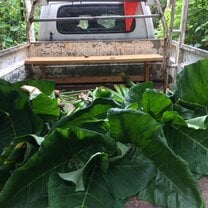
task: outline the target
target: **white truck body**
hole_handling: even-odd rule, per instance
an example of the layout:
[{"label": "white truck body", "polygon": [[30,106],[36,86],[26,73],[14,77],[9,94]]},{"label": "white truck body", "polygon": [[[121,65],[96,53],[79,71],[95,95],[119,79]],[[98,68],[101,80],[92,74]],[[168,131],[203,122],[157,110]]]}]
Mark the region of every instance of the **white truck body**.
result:
[{"label": "white truck body", "polygon": [[[154,38],[154,30],[152,20],[151,18],[138,18],[133,20],[134,24],[130,31],[126,31],[125,28],[121,29],[121,27],[125,27],[125,19],[101,19],[97,20],[96,24],[103,27],[103,29],[94,28],[90,30],[90,20],[80,20],[75,24],[83,31],[78,32],[73,29],[75,22],[71,21],[65,22],[58,22],[54,21],[46,22],[40,22],[39,33],[39,41],[47,41],[51,40],[55,41],[60,40],[115,40],[146,39],[150,39]],[[66,17],[84,17],[118,15],[124,16],[124,5],[123,1],[111,1],[113,2],[105,1],[93,1],[89,2],[85,1],[73,2],[57,2],[51,2],[46,6],[42,6],[40,18],[43,19],[53,19],[59,17],[61,18]],[[136,11],[135,15],[150,15],[151,13],[150,8],[143,2],[139,2]]]}]

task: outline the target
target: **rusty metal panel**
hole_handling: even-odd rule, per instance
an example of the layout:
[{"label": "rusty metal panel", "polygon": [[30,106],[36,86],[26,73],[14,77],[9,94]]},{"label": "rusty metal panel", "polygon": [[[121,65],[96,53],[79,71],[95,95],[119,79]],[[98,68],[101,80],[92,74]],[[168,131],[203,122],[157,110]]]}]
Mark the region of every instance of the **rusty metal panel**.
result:
[{"label": "rusty metal panel", "polygon": [[123,55],[140,54],[144,54],[157,53],[162,54],[162,48],[160,40],[130,40],[126,41],[74,41],[68,42],[70,41],[64,42],[40,42],[32,43],[29,49],[29,56],[80,56],[109,55]]},{"label": "rusty metal panel", "polygon": [[20,71],[23,71],[24,69],[24,61],[28,54],[28,48],[29,44],[25,44],[18,46],[0,51],[0,77],[8,77],[7,75],[11,73],[16,70],[20,69]]}]

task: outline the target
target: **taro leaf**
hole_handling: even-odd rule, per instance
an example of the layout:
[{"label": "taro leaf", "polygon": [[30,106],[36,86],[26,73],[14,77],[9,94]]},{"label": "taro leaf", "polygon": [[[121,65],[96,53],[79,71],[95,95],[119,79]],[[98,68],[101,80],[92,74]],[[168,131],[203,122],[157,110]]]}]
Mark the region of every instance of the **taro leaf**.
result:
[{"label": "taro leaf", "polygon": [[207,68],[208,64],[208,59],[204,59],[192,64],[185,66],[184,70],[183,70],[178,74],[177,79],[177,91],[179,98],[188,102],[197,104],[205,106],[208,106],[208,93],[207,95],[208,89],[208,72]]},{"label": "taro leaf", "polygon": [[35,135],[25,135],[25,136],[14,138],[9,146],[6,147],[0,158],[0,190],[6,182],[6,181],[10,176],[13,171],[18,167],[23,165],[34,153],[38,151],[38,146],[43,142],[44,138],[40,137],[38,137]]},{"label": "taro leaf", "polygon": [[32,132],[32,125],[27,113],[25,111],[21,110],[17,110],[15,111],[14,111],[10,114],[2,116],[0,116],[0,152],[2,152],[5,146],[9,145],[13,138],[27,134],[33,133]]},{"label": "taro leaf", "polygon": [[[89,170],[88,166],[89,167],[94,160],[97,160],[101,158],[101,160],[107,156],[105,153],[98,152],[94,154],[93,154],[85,164],[83,167],[77,170],[71,172],[63,173],[59,173],[59,175],[62,179],[66,181],[70,181],[74,183],[75,185],[75,191],[84,191],[85,189],[85,175],[88,175]],[[106,159],[105,161],[107,162]]]},{"label": "taro leaf", "polygon": [[154,177],[156,170],[156,168],[152,161],[147,158],[140,150],[137,149],[132,152],[130,151],[124,158],[120,158],[119,162],[115,163],[111,166],[106,174],[104,174],[104,178],[111,188],[112,191],[116,199],[126,199],[127,197],[134,196],[139,192],[137,191],[143,190],[152,179]]},{"label": "taro leaf", "polygon": [[200,175],[207,175],[208,173],[208,163],[206,162],[208,159],[208,130],[200,130],[202,129],[197,130],[183,126],[182,126],[169,125],[164,127],[164,131],[169,145],[174,151],[177,155],[179,155],[186,161],[187,161],[192,171]]},{"label": "taro leaf", "polygon": [[153,83],[151,82],[145,82],[143,83],[139,83],[129,89],[129,91],[126,97],[126,101],[128,104],[133,103],[135,102],[140,103],[142,99],[142,96],[146,89],[152,89],[153,87]]},{"label": "taro leaf", "polygon": [[114,196],[112,195],[111,191],[103,178],[101,173],[94,169],[88,177],[88,178],[85,191],[74,192],[74,185],[65,183],[60,177],[56,174],[51,175],[49,179],[49,207],[52,208],[60,208],[64,207],[69,208],[123,208],[123,204],[116,200]]},{"label": "taro leaf", "polygon": [[[112,109],[109,113],[109,119],[111,132],[112,136],[118,139],[122,139],[125,137],[139,148],[147,159],[151,161],[154,165],[156,170],[154,183],[152,186],[148,186],[146,190],[149,194],[145,195],[140,194],[138,195],[148,201],[150,201],[154,204],[168,208],[182,208],[186,207],[193,208],[200,208],[204,207],[204,205],[196,182],[186,163],[173,153],[173,151],[167,146],[165,138],[163,134],[161,126],[150,116],[144,113],[132,110],[126,110]],[[158,190],[158,184],[160,184],[160,188]]]},{"label": "taro leaf", "polygon": [[109,157],[109,162],[112,163],[116,162],[124,158],[129,151],[130,151],[131,147],[132,146],[128,146],[123,144],[119,142],[115,143],[117,144],[118,150],[117,155],[110,158]]},{"label": "taro leaf", "polygon": [[205,115],[207,115],[207,107],[200,105],[187,102],[182,100],[178,100],[176,104],[174,104],[173,109],[174,110],[178,112],[184,119],[189,119]]},{"label": "taro leaf", "polygon": [[117,106],[118,105],[111,100],[102,98],[98,98],[89,106],[74,113],[68,116],[64,117],[57,122],[55,124],[52,128],[51,131],[56,128],[68,128],[71,126],[75,126],[79,125],[79,126],[86,121],[94,121],[102,119],[105,119],[107,115],[107,112],[109,109]]},{"label": "taro leaf", "polygon": [[27,101],[27,96],[23,93],[19,92],[16,90],[10,85],[8,83],[0,82],[0,152],[2,152],[3,148],[9,144],[11,142],[12,138],[26,134],[32,133],[32,125],[30,121],[29,117],[26,111],[25,112],[25,108]]},{"label": "taro leaf", "polygon": [[4,82],[0,82],[0,139],[0,152],[2,152],[3,148],[8,145],[14,137],[16,137],[24,135],[33,133],[40,134],[41,131],[43,127],[43,123],[39,116],[38,116],[32,112],[31,108],[29,105],[28,100],[28,96],[24,93],[15,89],[14,89],[13,85]]},{"label": "taro leaf", "polygon": [[23,159],[26,147],[26,144],[23,142],[13,146],[15,147],[13,148],[9,151],[7,151],[7,156],[6,158],[4,154],[3,157],[4,157],[3,159],[1,155],[0,173],[0,190],[2,189],[5,184],[7,180],[8,179],[15,168],[16,163],[17,163]]},{"label": "taro leaf", "polygon": [[52,119],[56,119],[60,116],[60,112],[58,106],[57,100],[56,99],[52,99],[50,98],[46,95],[42,93],[35,98],[31,101],[32,109],[34,113],[39,115],[46,122]]},{"label": "taro leaf", "polygon": [[43,93],[49,96],[51,96],[51,95],[53,92],[55,88],[55,82],[50,80],[27,80],[23,81],[17,82],[11,85],[17,89],[20,89],[22,86],[27,85],[32,86],[37,88]]},{"label": "taro leaf", "polygon": [[105,134],[107,131],[108,133],[109,127],[109,125],[107,121],[105,120],[100,119],[96,120],[83,120],[83,122],[80,122],[80,127],[86,129],[94,131]]},{"label": "taro leaf", "polygon": [[186,125],[186,123],[184,119],[177,113],[179,112],[173,111],[167,111],[163,113],[162,118],[162,123],[170,123],[180,125]]},{"label": "taro leaf", "polygon": [[39,204],[38,200],[47,196],[48,186],[47,188],[49,174],[55,171],[60,171],[63,167],[75,154],[81,150],[84,151],[84,149],[90,146],[95,145],[103,145],[107,152],[116,149],[115,141],[108,136],[103,135],[95,132],[77,128],[70,128],[72,129],[64,130],[58,129],[48,136],[42,144],[40,150],[35,154],[21,167],[15,170],[11,176],[6,183],[3,189],[0,193],[0,207],[30,207],[30,204],[33,203],[33,208]]},{"label": "taro leaf", "polygon": [[184,107],[177,104],[174,104],[173,106],[173,110],[176,111],[177,111],[177,113],[185,119],[188,119],[193,118],[195,113],[194,110],[189,109]]},{"label": "taro leaf", "polygon": [[143,110],[148,113],[152,116],[157,119],[160,119],[164,111],[165,112],[167,110],[172,110],[172,101],[165,95],[159,91],[157,90],[153,90],[147,89],[144,93],[142,99]]}]

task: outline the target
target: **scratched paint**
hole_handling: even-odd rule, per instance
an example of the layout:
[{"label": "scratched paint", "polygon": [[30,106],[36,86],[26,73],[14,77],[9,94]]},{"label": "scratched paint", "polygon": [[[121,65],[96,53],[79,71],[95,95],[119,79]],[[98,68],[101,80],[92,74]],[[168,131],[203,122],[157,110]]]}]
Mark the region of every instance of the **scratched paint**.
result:
[{"label": "scratched paint", "polygon": [[7,77],[8,74],[13,73],[13,71],[17,71],[19,69],[22,73],[24,69],[24,61],[28,54],[28,44],[23,44],[25,45],[22,45],[4,50],[0,51],[0,77]]},{"label": "scratched paint", "polygon": [[108,55],[121,55],[142,54],[146,54],[157,53],[162,54],[161,41],[157,40],[134,40],[130,41],[84,41],[74,42],[76,41],[70,42],[42,42],[36,43],[31,45],[29,49],[29,55],[32,56],[79,56]]}]

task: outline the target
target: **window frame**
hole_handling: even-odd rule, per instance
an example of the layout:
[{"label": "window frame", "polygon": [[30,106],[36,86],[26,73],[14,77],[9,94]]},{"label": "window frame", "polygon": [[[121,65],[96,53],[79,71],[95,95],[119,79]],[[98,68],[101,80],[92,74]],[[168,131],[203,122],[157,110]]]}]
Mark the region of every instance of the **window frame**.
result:
[{"label": "window frame", "polygon": [[[114,19],[118,24],[119,20],[123,25],[120,26],[124,27],[119,29],[121,30],[112,30],[113,28],[104,29],[94,28],[97,30],[93,30],[93,28],[89,28],[85,30],[77,30],[76,32],[75,27],[72,23],[70,28],[74,28],[74,30],[71,31],[68,29],[63,30],[64,24],[75,21],[73,20],[56,21],[56,28],[59,33],[62,34],[66,35],[81,34],[85,35],[90,34],[107,34],[122,33],[124,34],[133,32],[136,26],[136,21],[134,17],[131,29],[132,30],[126,31],[125,23],[125,19],[119,19],[121,20]],[[74,11],[73,7],[80,10],[85,12],[80,12],[80,16],[88,15],[94,16],[89,13],[92,9],[92,8],[96,8],[97,10],[105,8],[107,12],[114,7],[114,11],[116,11],[116,7],[118,7],[119,8],[116,13],[115,15],[124,15],[124,5],[122,4],[81,4],[77,5],[64,5],[59,7],[57,11],[57,18],[66,17],[70,17],[70,16],[64,15],[60,14],[62,9],[68,7],[70,11],[70,8]],[[78,15],[74,16],[76,15],[71,16],[72,17],[79,17],[79,13]],[[100,16],[103,14],[96,14],[95,16]],[[107,15],[113,15],[113,13],[108,13],[110,14],[104,14]],[[118,13],[118,12],[122,11],[122,14]],[[118,27],[120,25],[114,25]],[[67,26],[69,27],[69,23]],[[83,10],[86,9],[86,11]],[[93,21],[98,21],[96,20],[95,20]]]}]

